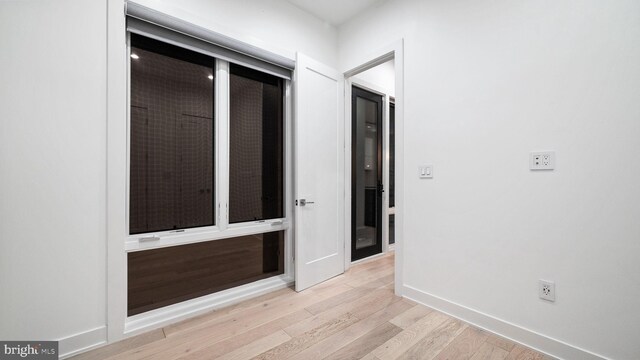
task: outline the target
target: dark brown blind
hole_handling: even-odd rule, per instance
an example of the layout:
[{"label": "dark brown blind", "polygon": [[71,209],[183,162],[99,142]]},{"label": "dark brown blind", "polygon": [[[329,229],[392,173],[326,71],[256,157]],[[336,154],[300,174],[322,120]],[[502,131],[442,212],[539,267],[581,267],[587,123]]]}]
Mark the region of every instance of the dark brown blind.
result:
[{"label": "dark brown blind", "polygon": [[284,231],[273,232],[157,249],[128,253],[128,316],[139,314],[144,312],[252,282],[284,273]]},{"label": "dark brown blind", "polygon": [[131,39],[131,50],[130,169],[130,234],[134,234],[214,225],[215,212],[214,201],[214,130],[213,115],[214,93],[214,59],[207,56],[134,34]]}]

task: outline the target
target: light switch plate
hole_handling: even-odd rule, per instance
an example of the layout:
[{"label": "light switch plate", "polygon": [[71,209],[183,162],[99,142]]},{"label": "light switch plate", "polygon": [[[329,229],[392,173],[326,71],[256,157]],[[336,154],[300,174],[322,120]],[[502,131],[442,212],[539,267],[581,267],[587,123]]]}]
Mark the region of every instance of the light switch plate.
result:
[{"label": "light switch plate", "polygon": [[419,178],[424,179],[434,178],[433,177],[433,166],[431,165],[422,165],[418,167],[418,172]]},{"label": "light switch plate", "polygon": [[555,151],[538,151],[530,153],[530,170],[552,170],[555,168],[556,156]]}]

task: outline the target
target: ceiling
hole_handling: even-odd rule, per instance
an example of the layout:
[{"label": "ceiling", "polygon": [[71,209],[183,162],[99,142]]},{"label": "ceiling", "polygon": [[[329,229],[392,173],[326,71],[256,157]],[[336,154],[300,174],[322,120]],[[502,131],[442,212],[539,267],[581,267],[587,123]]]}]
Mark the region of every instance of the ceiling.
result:
[{"label": "ceiling", "polygon": [[376,3],[381,2],[385,0],[324,0],[320,1],[316,0],[287,0],[287,1],[309,13],[335,26],[337,26],[345,22],[358,14],[362,11]]}]

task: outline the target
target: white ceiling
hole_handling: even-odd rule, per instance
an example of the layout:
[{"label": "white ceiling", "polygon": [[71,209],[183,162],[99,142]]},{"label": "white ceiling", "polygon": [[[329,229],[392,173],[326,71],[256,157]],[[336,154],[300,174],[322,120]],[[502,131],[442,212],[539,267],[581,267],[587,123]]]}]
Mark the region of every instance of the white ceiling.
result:
[{"label": "white ceiling", "polygon": [[383,0],[286,0],[289,2],[298,7],[335,26],[342,24],[373,4],[385,1]]}]

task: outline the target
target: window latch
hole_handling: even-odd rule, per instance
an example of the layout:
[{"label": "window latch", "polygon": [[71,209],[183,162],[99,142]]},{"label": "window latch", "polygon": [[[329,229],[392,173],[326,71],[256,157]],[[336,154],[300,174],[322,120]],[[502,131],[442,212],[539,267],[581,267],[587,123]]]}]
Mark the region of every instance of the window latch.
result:
[{"label": "window latch", "polygon": [[148,237],[143,237],[138,239],[139,242],[143,242],[158,241],[160,240],[160,237],[158,236],[150,236]]}]

